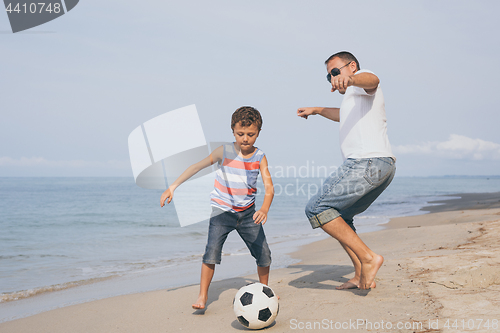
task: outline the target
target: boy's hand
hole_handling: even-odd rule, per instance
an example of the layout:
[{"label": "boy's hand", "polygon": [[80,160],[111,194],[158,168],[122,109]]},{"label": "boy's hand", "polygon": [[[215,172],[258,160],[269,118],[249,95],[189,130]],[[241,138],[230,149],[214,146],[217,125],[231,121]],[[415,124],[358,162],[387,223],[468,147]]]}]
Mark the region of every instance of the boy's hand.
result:
[{"label": "boy's hand", "polygon": [[254,222],[254,223],[259,224],[260,222],[263,226],[266,222],[267,220],[267,212],[266,212],[262,210],[259,210],[255,212],[253,216]]},{"label": "boy's hand", "polygon": [[166,200],[168,199],[167,204],[169,204],[173,198],[173,190],[171,191],[169,187],[162,195],[161,197],[161,201],[160,203],[161,207],[163,207]]}]

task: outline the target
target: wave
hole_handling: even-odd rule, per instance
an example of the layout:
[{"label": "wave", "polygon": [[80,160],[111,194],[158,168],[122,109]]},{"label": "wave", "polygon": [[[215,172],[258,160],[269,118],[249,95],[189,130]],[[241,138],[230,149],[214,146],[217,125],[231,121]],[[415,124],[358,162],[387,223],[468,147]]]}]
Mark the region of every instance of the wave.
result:
[{"label": "wave", "polygon": [[364,219],[389,219],[395,217],[391,215],[358,215],[354,217],[355,220]]},{"label": "wave", "polygon": [[9,293],[4,293],[0,294],[0,303],[14,301],[31,297],[39,295],[46,293],[58,291],[72,288],[108,280],[117,276],[115,275],[106,277],[98,278],[94,278],[83,280],[75,281],[59,284],[48,286],[41,287]]},{"label": "wave", "polygon": [[43,254],[35,255],[37,254],[33,255],[17,254],[19,255],[0,255],[0,260],[9,259],[22,258],[22,259],[41,258],[51,257],[60,258],[68,258],[68,256],[64,255]]}]

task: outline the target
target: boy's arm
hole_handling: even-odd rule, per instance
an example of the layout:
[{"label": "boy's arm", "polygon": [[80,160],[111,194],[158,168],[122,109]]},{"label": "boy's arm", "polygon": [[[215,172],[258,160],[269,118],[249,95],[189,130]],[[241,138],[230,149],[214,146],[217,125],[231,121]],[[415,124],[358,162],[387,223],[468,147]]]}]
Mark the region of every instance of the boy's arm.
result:
[{"label": "boy's arm", "polygon": [[304,108],[299,108],[297,111],[297,115],[300,117],[307,119],[309,115],[316,115],[318,114],[328,119],[338,122],[340,121],[339,108],[317,107],[302,107]]},{"label": "boy's arm", "polygon": [[222,160],[223,152],[223,146],[220,146],[212,152],[209,156],[198,162],[188,167],[169,187],[161,196],[161,207],[163,207],[166,200],[168,199],[167,203],[170,203],[173,197],[173,193],[177,187],[201,170],[213,164]]},{"label": "boy's arm", "polygon": [[274,194],[274,188],[271,176],[268,167],[268,163],[265,155],[260,162],[260,170],[265,189],[265,194],[263,203],[261,207],[253,216],[255,223],[260,223],[264,224],[267,220],[267,214],[273,200]]}]

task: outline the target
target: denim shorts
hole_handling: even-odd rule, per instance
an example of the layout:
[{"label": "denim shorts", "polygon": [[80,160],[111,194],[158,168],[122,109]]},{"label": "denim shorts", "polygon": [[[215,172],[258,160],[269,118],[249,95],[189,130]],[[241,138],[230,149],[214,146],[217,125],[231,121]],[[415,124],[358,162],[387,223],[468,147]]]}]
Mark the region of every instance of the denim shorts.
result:
[{"label": "denim shorts", "polygon": [[223,245],[228,235],[231,231],[236,230],[247,246],[251,254],[256,260],[257,265],[261,267],[268,267],[271,263],[271,253],[267,243],[264,231],[262,224],[255,224],[253,218],[255,211],[255,205],[253,205],[244,211],[235,213],[222,210],[216,207],[212,207],[212,212],[210,220],[207,244],[203,259],[203,263],[210,264],[220,264]]},{"label": "denim shorts", "polygon": [[321,191],[311,198],[306,207],[305,212],[313,228],[317,228],[331,221],[340,216],[355,232],[356,230],[353,224],[353,217],[365,211],[385,189],[391,182],[394,176],[396,168],[394,159],[389,157],[377,157],[379,158],[355,159],[347,159],[337,170],[326,179],[322,186]]}]

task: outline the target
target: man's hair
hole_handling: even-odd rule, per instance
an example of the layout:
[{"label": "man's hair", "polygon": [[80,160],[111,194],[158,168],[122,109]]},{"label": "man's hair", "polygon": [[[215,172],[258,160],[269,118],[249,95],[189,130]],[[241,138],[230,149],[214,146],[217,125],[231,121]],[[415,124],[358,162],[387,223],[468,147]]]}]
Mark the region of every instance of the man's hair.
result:
[{"label": "man's hair", "polygon": [[334,58],[339,58],[347,62],[347,63],[350,62],[354,61],[356,63],[357,69],[358,70],[360,70],[360,66],[358,61],[355,56],[351,53],[346,51],[341,51],[331,56],[325,61],[325,65],[329,63],[328,62]]},{"label": "man's hair", "polygon": [[233,113],[231,123],[231,128],[234,130],[235,125],[241,122],[240,126],[245,127],[250,126],[254,123],[260,132],[263,123],[262,118],[258,110],[250,106],[244,106],[239,108]]}]

